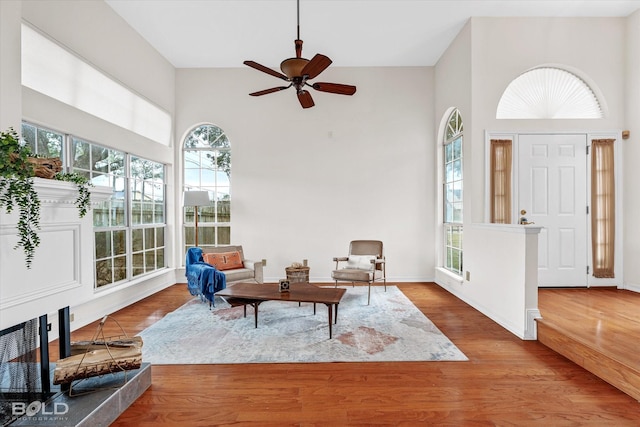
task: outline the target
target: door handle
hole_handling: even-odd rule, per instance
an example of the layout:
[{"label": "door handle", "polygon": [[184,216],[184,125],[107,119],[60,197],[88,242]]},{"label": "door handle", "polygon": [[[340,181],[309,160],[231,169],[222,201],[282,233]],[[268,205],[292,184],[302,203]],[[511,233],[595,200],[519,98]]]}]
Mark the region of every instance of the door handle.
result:
[{"label": "door handle", "polygon": [[521,216],[519,220],[519,224],[524,225],[534,224],[534,222],[528,222],[526,217],[523,216],[527,213],[526,210],[522,209],[520,212]]}]

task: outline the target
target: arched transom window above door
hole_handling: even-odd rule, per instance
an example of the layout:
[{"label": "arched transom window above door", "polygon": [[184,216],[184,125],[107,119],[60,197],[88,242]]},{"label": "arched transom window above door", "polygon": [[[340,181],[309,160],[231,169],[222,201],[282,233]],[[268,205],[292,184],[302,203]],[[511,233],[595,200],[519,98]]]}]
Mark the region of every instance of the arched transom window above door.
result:
[{"label": "arched transom window above door", "polygon": [[498,104],[496,116],[497,119],[598,119],[604,116],[602,106],[591,87],[582,79],[575,74],[560,68],[550,67],[540,67],[526,71],[513,80],[505,90]]}]

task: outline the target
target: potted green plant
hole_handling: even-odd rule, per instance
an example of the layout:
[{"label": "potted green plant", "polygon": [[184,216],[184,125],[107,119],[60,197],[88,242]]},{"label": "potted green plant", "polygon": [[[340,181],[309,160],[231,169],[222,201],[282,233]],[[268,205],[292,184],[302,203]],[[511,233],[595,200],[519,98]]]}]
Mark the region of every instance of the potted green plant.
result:
[{"label": "potted green plant", "polygon": [[[19,215],[17,227],[19,240],[15,248],[22,247],[25,255],[26,268],[30,268],[36,249],[40,243],[40,239],[36,231],[40,229],[40,200],[34,185],[35,170],[41,163],[37,157],[33,155],[29,147],[21,143],[19,136],[15,130],[9,127],[9,131],[0,132],[0,206],[10,213],[17,208]],[[90,207],[90,193],[88,187],[93,185],[85,178],[75,173],[64,173],[46,168],[45,175],[39,174],[37,175],[75,183],[78,189],[78,196],[76,203],[81,218],[85,216]],[[49,160],[43,163],[51,163]]]}]

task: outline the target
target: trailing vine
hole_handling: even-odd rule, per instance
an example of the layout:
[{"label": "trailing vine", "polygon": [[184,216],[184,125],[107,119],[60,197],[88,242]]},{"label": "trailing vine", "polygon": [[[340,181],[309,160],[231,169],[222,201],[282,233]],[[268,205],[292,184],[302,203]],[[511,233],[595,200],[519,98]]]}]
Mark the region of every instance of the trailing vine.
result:
[{"label": "trailing vine", "polygon": [[77,173],[57,173],[53,179],[75,183],[78,191],[78,196],[75,203],[79,211],[79,217],[83,218],[90,208],[91,204],[89,187],[93,187],[93,184],[85,177]]},{"label": "trailing vine", "polygon": [[[34,166],[28,159],[35,157],[28,146],[21,144],[19,136],[12,127],[7,131],[0,132],[0,207],[11,213],[16,207],[19,215],[17,226],[19,240],[14,249],[22,247],[25,257],[26,268],[31,268],[35,252],[40,243],[40,239],[37,232],[40,228],[40,200],[34,185]],[[78,190],[78,196],[75,203],[79,211],[80,218],[84,217],[90,208],[90,196],[89,187],[93,185],[84,177],[76,173],[59,173],[54,174],[54,179],[75,183]]]},{"label": "trailing vine", "polygon": [[28,162],[28,158],[32,156],[31,150],[28,146],[20,144],[19,136],[13,128],[9,128],[6,132],[0,132],[0,176],[7,178],[28,179],[33,177],[34,172],[32,164]]},{"label": "trailing vine", "polygon": [[22,246],[25,256],[26,268],[30,268],[35,253],[35,249],[40,245],[40,239],[36,230],[40,230],[40,201],[37,193],[34,188],[33,178],[23,179],[11,177],[0,180],[0,207],[4,207],[8,213],[11,213],[16,205],[18,206],[19,219],[17,225],[19,240],[14,249]]},{"label": "trailing vine", "polygon": [[19,220],[17,225],[19,240],[14,248],[22,247],[25,255],[26,266],[30,269],[35,250],[40,245],[40,239],[36,230],[40,230],[40,200],[34,187],[33,172],[33,165],[26,160],[32,155],[29,147],[20,144],[18,133],[10,127],[9,131],[0,133],[0,177],[5,178],[0,180],[0,207],[4,207],[9,214],[17,205],[19,216]]}]

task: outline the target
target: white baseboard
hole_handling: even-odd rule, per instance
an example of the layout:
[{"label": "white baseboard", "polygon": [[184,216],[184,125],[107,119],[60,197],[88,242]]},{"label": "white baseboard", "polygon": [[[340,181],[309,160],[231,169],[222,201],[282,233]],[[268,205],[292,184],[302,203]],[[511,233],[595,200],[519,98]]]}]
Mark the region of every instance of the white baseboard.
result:
[{"label": "white baseboard", "polygon": [[523,340],[529,340],[534,339],[529,337],[532,333],[535,334],[535,332],[531,332],[528,327],[526,331],[521,330],[499,314],[494,312],[476,301],[469,298],[465,295],[459,292],[456,286],[450,286],[449,284],[436,280],[436,284],[449,292],[456,297],[488,317],[496,323]]},{"label": "white baseboard", "polygon": [[622,289],[629,290],[631,291],[640,293],[640,285],[638,284],[633,284],[625,283],[622,288]]},{"label": "white baseboard", "polygon": [[541,312],[537,309],[526,309],[526,327],[524,336],[523,340],[537,340],[537,324],[536,319],[542,318]]}]

